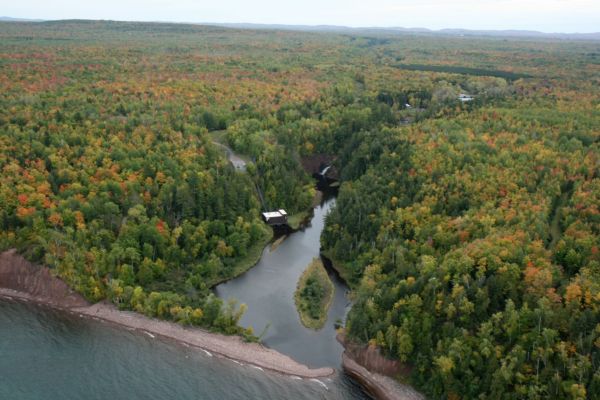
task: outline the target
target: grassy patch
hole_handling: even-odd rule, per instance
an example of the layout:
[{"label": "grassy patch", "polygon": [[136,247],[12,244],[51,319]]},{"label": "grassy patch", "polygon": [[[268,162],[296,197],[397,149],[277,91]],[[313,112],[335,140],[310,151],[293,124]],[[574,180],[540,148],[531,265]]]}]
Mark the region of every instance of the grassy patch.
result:
[{"label": "grassy patch", "polygon": [[288,224],[293,230],[297,230],[301,227],[305,225],[312,216],[314,212],[314,208],[320,204],[322,200],[323,196],[321,191],[316,190],[313,199],[311,209],[297,213],[289,216],[288,219]]},{"label": "grassy patch", "polygon": [[297,310],[298,310],[302,324],[308,328],[313,329],[319,329],[323,327],[327,319],[327,314],[333,298],[334,287],[320,259],[315,258],[309,265],[300,278],[297,287],[294,297]]},{"label": "grassy patch", "polygon": [[298,229],[304,224],[306,220],[310,218],[312,212],[312,208],[311,210],[304,211],[288,216],[288,224],[293,230],[297,230]]}]

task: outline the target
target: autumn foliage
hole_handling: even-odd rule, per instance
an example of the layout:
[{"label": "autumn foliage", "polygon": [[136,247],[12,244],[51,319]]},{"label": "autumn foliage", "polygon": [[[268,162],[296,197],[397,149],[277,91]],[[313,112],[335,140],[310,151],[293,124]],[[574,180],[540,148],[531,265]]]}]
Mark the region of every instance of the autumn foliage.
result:
[{"label": "autumn foliage", "polygon": [[[411,365],[410,381],[432,398],[509,399],[600,399],[600,86],[597,43],[483,38],[459,38],[393,34],[346,34],[239,30],[178,24],[65,21],[40,23],[0,23],[0,249],[17,247],[22,254],[53,267],[57,275],[92,301],[109,299],[120,307],[228,333],[253,335],[236,324],[245,308],[214,297],[210,287],[241,272],[239,266],[259,251],[272,234],[258,218],[263,208],[303,212],[311,206],[315,183],[301,165],[302,156],[324,155],[333,160],[341,181],[337,204],[327,219],[321,245],[352,288],[354,304],[347,318],[346,333],[355,340],[377,345],[389,356]],[[222,141],[249,160],[246,172],[235,171],[217,141]],[[471,103],[457,100],[460,92],[475,96]]]}]

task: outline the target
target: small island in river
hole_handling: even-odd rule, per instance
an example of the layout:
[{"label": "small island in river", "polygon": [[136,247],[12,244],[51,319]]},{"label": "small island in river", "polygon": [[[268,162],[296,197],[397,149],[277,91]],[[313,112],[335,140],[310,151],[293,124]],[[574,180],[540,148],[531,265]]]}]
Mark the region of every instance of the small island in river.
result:
[{"label": "small island in river", "polygon": [[321,260],[315,257],[300,277],[294,297],[296,305],[302,324],[308,328],[313,329],[319,329],[323,327],[327,319],[327,313],[332,301],[334,291],[334,287]]}]

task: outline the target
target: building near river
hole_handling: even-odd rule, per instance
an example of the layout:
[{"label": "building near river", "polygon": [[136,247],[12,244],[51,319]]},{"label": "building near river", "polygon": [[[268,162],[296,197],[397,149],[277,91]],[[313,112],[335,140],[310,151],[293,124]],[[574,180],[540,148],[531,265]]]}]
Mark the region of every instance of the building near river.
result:
[{"label": "building near river", "polygon": [[272,225],[283,225],[287,224],[287,213],[284,209],[280,209],[276,211],[267,212],[263,212],[262,215],[263,219],[267,224]]}]

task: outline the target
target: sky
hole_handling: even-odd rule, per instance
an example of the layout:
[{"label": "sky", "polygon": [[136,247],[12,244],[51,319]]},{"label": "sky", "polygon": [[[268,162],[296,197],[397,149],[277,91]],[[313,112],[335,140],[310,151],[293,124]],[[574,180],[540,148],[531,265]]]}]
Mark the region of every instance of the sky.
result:
[{"label": "sky", "polygon": [[423,27],[433,29],[454,28],[477,29],[522,29],[546,32],[600,32],[600,0],[361,0],[301,0],[295,1],[273,0],[48,0],[0,0],[0,15],[23,18],[50,19],[104,19],[138,21],[290,24],[309,25],[339,25],[357,27]]}]

